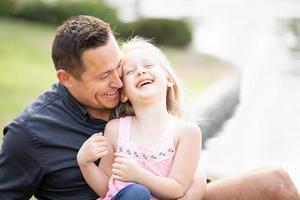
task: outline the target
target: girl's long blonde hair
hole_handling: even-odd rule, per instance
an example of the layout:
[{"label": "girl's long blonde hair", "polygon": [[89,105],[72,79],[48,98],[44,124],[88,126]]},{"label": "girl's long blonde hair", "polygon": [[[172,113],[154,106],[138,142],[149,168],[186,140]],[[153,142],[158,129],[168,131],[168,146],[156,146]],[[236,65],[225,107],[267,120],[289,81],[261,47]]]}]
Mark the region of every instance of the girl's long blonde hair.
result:
[{"label": "girl's long blonde hair", "polygon": [[[184,96],[181,82],[178,78],[176,74],[168,60],[162,51],[157,47],[150,42],[152,41],[139,37],[135,37],[125,42],[122,46],[122,54],[123,56],[130,51],[135,50],[142,49],[140,50],[145,50],[145,49],[150,51],[155,55],[158,60],[161,67],[163,67],[169,79],[173,84],[173,86],[167,88],[166,100],[167,108],[168,112],[173,115],[177,117],[184,118],[184,106],[183,102],[184,100]],[[118,117],[116,118],[127,116],[134,116],[134,110],[130,102],[123,103],[121,98],[121,101],[115,109],[114,117]]]}]

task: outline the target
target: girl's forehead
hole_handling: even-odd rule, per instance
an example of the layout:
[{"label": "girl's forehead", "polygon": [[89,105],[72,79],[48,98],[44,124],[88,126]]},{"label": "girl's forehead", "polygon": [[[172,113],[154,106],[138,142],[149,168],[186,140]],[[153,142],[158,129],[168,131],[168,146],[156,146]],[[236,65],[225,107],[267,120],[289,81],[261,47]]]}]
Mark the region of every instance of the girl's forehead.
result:
[{"label": "girl's forehead", "polygon": [[125,51],[125,56],[146,56],[151,57],[151,56],[153,53],[154,52],[150,50],[145,48],[135,48],[137,49],[132,49],[126,52]]},{"label": "girl's forehead", "polygon": [[139,61],[137,62],[145,61],[143,62],[150,61],[154,61],[158,59],[157,55],[152,51],[144,49],[134,49],[129,51],[124,54],[123,53],[122,62],[124,64],[131,62],[134,62]]},{"label": "girl's forehead", "polygon": [[154,60],[159,59],[159,54],[155,51],[153,49],[147,48],[140,48],[136,49],[133,49],[126,52],[125,52],[124,56],[129,59],[132,58],[136,57],[140,59],[144,59],[145,61],[145,59]]}]

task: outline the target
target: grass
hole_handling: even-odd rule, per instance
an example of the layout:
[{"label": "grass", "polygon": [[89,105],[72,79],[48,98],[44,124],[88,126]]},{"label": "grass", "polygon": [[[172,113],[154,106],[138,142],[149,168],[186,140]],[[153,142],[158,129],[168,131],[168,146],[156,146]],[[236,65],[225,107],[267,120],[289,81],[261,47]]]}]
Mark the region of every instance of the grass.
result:
[{"label": "grass", "polygon": [[47,26],[39,24],[34,24],[22,21],[18,21],[6,19],[0,19],[0,38],[1,42],[0,49],[0,67],[1,71],[0,76],[0,127],[2,127],[21,111],[22,111],[25,105],[31,101],[40,93],[44,90],[49,87],[50,83],[55,80],[54,68],[52,64],[50,52],[51,40],[55,31],[54,27]]}]

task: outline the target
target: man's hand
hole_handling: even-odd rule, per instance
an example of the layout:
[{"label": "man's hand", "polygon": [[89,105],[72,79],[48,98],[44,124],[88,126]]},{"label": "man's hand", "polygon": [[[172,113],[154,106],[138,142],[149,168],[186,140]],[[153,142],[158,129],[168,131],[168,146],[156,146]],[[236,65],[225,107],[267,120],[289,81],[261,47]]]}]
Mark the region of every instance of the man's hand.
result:
[{"label": "man's hand", "polygon": [[143,170],[136,161],[125,155],[120,153],[115,153],[116,158],[112,166],[112,177],[117,180],[128,182],[133,181],[131,182],[136,182]]},{"label": "man's hand", "polygon": [[104,156],[108,153],[107,145],[107,141],[105,137],[101,135],[103,134],[101,133],[97,133],[93,135],[88,139],[84,142],[77,155],[77,160],[80,165],[85,165],[94,161]]}]

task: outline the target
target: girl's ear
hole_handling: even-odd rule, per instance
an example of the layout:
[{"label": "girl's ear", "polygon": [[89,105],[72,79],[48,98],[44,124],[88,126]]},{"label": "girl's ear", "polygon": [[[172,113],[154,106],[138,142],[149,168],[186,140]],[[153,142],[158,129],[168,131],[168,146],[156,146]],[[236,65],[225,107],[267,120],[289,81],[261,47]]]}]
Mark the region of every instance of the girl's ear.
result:
[{"label": "girl's ear", "polygon": [[173,87],[174,86],[174,82],[168,77],[167,78],[167,87]]},{"label": "girl's ear", "polygon": [[120,100],[122,103],[126,103],[128,101],[128,97],[126,96],[124,91],[125,90],[121,89],[121,96]]},{"label": "girl's ear", "polygon": [[64,70],[63,69],[59,69],[61,70],[58,70],[56,74],[57,78],[61,84],[62,84],[67,88],[72,87],[72,84],[73,76]]}]

